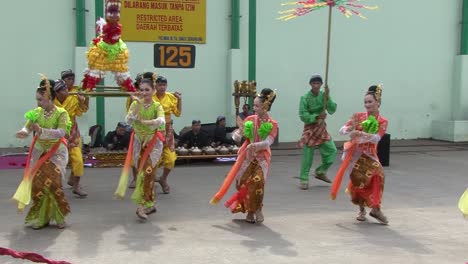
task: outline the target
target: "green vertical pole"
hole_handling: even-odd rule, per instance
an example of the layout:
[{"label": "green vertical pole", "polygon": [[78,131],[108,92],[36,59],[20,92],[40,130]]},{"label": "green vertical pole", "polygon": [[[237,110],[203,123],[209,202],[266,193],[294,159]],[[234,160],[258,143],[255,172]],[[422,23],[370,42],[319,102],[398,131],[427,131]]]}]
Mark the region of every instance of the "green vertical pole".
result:
[{"label": "green vertical pole", "polygon": [[76,14],[76,46],[81,47],[85,47],[86,45],[86,41],[85,24],[86,26],[85,18],[85,14],[86,10],[85,5],[85,0],[76,0],[76,6],[75,10]]},{"label": "green vertical pole", "polygon": [[[249,0],[249,50],[248,55],[249,53],[248,66],[248,79],[249,81],[256,80],[256,0]],[[249,108],[252,109],[253,102],[253,98],[249,98]]]},{"label": "green vertical pole", "polygon": [[[105,102],[104,97],[99,96],[97,97],[96,98],[96,120],[97,124],[101,126],[103,131],[105,132]],[[95,0],[95,14],[96,22],[99,17],[104,17],[104,0]],[[98,84],[103,85],[103,81],[102,81]],[[97,88],[96,90],[97,92],[101,89]]]},{"label": "green vertical pole", "polygon": [[461,55],[467,55],[468,53],[468,0],[463,0],[462,15],[462,21],[461,36],[461,40],[460,51]]},{"label": "green vertical pole", "polygon": [[240,43],[239,39],[240,33],[240,5],[239,0],[231,0],[231,5],[232,3],[231,10],[232,14],[231,21],[231,49],[239,49],[240,47]]}]

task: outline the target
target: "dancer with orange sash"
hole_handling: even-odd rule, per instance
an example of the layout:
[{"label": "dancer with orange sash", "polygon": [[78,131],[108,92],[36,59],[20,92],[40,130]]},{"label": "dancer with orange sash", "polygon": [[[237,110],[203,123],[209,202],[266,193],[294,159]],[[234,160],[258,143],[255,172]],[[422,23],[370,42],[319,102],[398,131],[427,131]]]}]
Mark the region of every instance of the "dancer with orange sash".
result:
[{"label": "dancer with orange sash", "polygon": [[270,117],[268,113],[276,97],[276,93],[270,89],[266,88],[255,98],[253,107],[255,114],[248,117],[242,121],[238,116],[238,123],[239,129],[234,132],[233,137],[235,141],[240,142],[243,136],[247,138],[239,150],[237,160],[227,175],[220,189],[210,201],[211,204],[217,204],[224,196],[235,178],[237,191],[225,204],[226,207],[230,208],[232,213],[247,212],[246,221],[250,223],[260,223],[264,221],[264,217],[262,212],[264,192],[264,185],[269,173],[271,160],[271,152],[270,147],[277,135],[278,129],[277,122]]},{"label": "dancer with orange sash", "polygon": [[32,131],[35,134],[32,142],[30,148],[23,179],[13,197],[18,204],[18,210],[22,212],[32,199],[33,204],[26,217],[26,224],[30,224],[33,229],[39,229],[48,225],[51,221],[55,222],[60,229],[65,227],[65,216],[70,212],[70,208],[63,191],[62,184],[62,179],[66,171],[66,166],[68,162],[68,152],[66,144],[65,136],[70,133],[71,126],[71,122],[66,110],[55,106],[53,101],[55,97],[55,92],[53,89],[55,82],[44,77],[36,91],[37,108],[26,113],[25,116],[27,120],[25,127],[16,133],[16,138],[27,138]]},{"label": "dancer with orange sash", "polygon": [[386,132],[388,121],[380,114],[379,109],[381,102],[381,96],[382,90],[380,85],[376,86],[375,85],[370,87],[364,98],[364,105],[367,111],[354,114],[352,118],[340,129],[340,134],[350,136],[351,141],[344,144],[343,162],[333,182],[331,194],[331,198],[335,199],[340,187],[344,173],[349,174],[350,178],[350,182],[346,191],[350,194],[352,203],[358,205],[360,210],[356,219],[360,221],[366,221],[366,212],[365,207],[373,208],[369,214],[383,224],[388,224],[388,220],[381,211],[381,202],[384,186],[384,172],[377,155],[377,144]]},{"label": "dancer with orange sash", "polygon": [[158,130],[165,124],[164,112],[160,103],[154,101],[152,97],[155,92],[153,81],[150,79],[142,79],[139,86],[140,92],[140,97],[133,96],[133,101],[126,117],[128,124],[132,125],[134,129],[130,139],[129,148],[121,177],[115,195],[120,198],[124,198],[132,163],[138,169],[137,176],[136,187],[131,197],[138,206],[136,213],[139,218],[143,220],[147,220],[149,214],[156,212],[154,186],[154,178],[156,174],[157,165],[162,153],[164,137]]}]

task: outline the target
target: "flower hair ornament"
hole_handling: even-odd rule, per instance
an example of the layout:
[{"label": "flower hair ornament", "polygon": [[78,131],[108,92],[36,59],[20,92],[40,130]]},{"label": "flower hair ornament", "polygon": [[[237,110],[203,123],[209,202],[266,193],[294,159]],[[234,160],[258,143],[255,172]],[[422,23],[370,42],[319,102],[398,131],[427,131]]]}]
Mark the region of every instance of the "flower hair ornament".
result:
[{"label": "flower hair ornament", "polygon": [[[266,110],[269,109],[269,105],[270,106],[273,99],[275,98],[276,94],[276,89],[274,90],[268,95],[267,95],[263,104],[263,108]],[[261,96],[260,94],[259,96]]]},{"label": "flower hair ornament", "polygon": [[155,72],[153,72],[152,76],[153,86],[156,87],[156,81],[158,77],[158,74]]},{"label": "flower hair ornament", "polygon": [[46,75],[39,73],[41,80],[42,81],[44,81],[44,85],[37,88],[45,88],[46,90],[46,95],[50,100],[51,96],[51,85],[49,80]]},{"label": "flower hair ornament", "polygon": [[377,87],[374,93],[375,95],[376,100],[379,102],[381,102],[382,92],[382,86],[384,85],[380,84],[378,85],[377,86]]}]

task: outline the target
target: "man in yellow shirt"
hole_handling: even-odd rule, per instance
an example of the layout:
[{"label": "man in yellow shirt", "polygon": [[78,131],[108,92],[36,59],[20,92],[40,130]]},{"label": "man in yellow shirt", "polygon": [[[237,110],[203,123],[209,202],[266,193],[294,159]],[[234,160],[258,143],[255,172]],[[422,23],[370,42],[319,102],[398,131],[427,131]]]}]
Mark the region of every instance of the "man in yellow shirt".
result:
[{"label": "man in yellow shirt", "polygon": [[75,75],[72,70],[65,70],[67,71],[62,71],[61,76],[63,87],[61,86],[57,87],[56,92],[57,95],[54,101],[56,106],[64,108],[68,113],[72,122],[72,126],[69,138],[68,137],[69,158],[72,169],[68,184],[73,187],[73,193],[82,198],[86,198],[87,193],[82,190],[80,184],[80,180],[84,173],[84,168],[82,152],[82,144],[80,134],[76,120],[76,117],[79,116],[88,111],[89,105],[89,98],[81,95],[69,95],[69,92],[78,92],[78,88],[74,85],[75,79]]},{"label": "man in yellow shirt", "polygon": [[162,76],[158,76],[156,80],[156,93],[153,97],[153,99],[161,104],[164,110],[165,114],[165,119],[166,123],[165,128],[165,139],[163,151],[161,157],[159,166],[163,168],[163,173],[159,181],[164,193],[170,193],[170,188],[167,182],[168,175],[174,167],[175,163],[176,157],[174,142],[174,133],[171,120],[171,116],[172,114],[178,117],[181,115],[182,109],[182,94],[178,92],[172,93],[166,92],[167,88],[167,79]]}]

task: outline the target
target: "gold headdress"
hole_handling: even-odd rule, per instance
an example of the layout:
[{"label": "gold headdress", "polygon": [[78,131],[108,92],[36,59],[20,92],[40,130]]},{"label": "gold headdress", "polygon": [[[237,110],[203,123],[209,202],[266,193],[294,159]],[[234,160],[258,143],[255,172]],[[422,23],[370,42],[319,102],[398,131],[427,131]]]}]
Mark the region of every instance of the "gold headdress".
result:
[{"label": "gold headdress", "polygon": [[158,77],[158,74],[155,72],[153,72],[152,76],[153,86],[156,87],[156,81]]},{"label": "gold headdress", "polygon": [[377,86],[375,93],[375,97],[378,102],[381,102],[382,90],[382,86],[384,85],[380,84],[378,85]]},{"label": "gold headdress", "polygon": [[[273,91],[268,95],[266,97],[264,102],[263,103],[263,107],[266,111],[267,110],[269,109],[272,102],[276,96],[276,88],[275,90],[271,90]],[[259,96],[261,96],[260,93]]]},{"label": "gold headdress", "polygon": [[44,81],[44,84],[41,86],[37,88],[45,88],[46,90],[46,94],[45,94],[50,100],[51,96],[51,85],[49,79],[43,74],[39,73],[40,77],[41,77],[41,81]]}]

